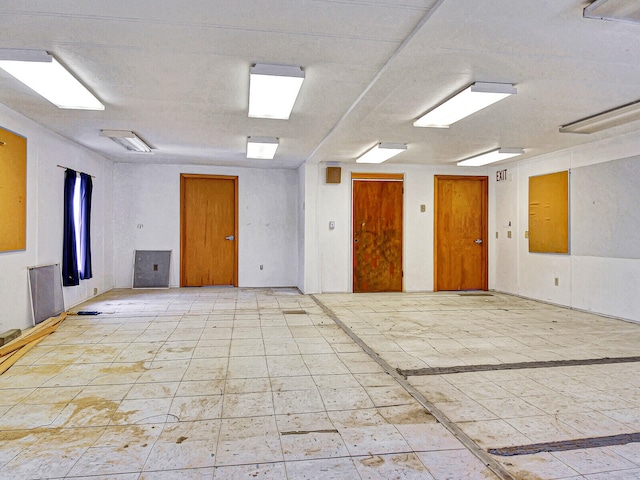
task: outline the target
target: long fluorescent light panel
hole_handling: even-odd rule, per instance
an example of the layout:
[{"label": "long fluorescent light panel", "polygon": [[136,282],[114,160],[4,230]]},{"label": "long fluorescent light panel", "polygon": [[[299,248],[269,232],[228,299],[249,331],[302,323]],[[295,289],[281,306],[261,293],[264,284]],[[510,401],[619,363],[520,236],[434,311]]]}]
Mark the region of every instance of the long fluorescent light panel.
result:
[{"label": "long fluorescent light panel", "polygon": [[406,150],[407,148],[406,144],[392,143],[379,143],[356,160],[356,163],[381,163],[393,157]]},{"label": "long fluorescent light panel", "polygon": [[101,130],[100,135],[109,138],[129,151],[139,153],[153,153],[152,148],[148,145],[139,137],[135,133],[130,131],[112,130]]},{"label": "long fluorescent light panel", "polygon": [[613,1],[607,0],[596,0],[583,9],[583,18],[598,19],[623,22],[640,25],[640,6],[636,0],[617,0]]},{"label": "long fluorescent light panel", "polygon": [[304,71],[299,66],[292,66],[257,64],[250,69],[249,109],[248,116],[254,118],[289,119],[292,110],[305,77]]},{"label": "long fluorescent light panel", "polygon": [[593,133],[610,128],[628,123],[633,121],[640,120],[640,100],[632,103],[607,111],[586,118],[560,127],[559,131],[562,133],[575,133],[588,134]]},{"label": "long fluorescent light panel", "polygon": [[521,148],[499,148],[464,160],[457,163],[457,166],[481,166],[515,157],[524,154],[524,150]]},{"label": "long fluorescent light panel", "polygon": [[511,84],[476,82],[425,114],[416,120],[413,125],[417,127],[447,128],[454,123],[509,96],[517,93],[517,89]]},{"label": "long fluorescent light panel", "polygon": [[279,145],[278,139],[273,137],[248,137],[247,146],[247,158],[260,159],[274,159],[276,151]]},{"label": "long fluorescent light panel", "polygon": [[21,82],[60,108],[69,109],[104,110],[104,105],[51,55],[44,51],[5,49],[0,49],[0,67]]}]

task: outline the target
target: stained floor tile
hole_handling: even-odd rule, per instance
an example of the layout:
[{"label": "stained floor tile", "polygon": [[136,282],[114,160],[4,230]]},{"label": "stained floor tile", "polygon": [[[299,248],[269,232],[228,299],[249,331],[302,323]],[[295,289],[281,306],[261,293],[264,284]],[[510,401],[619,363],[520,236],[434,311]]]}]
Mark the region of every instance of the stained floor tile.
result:
[{"label": "stained floor tile", "polygon": [[[113,312],[90,317],[72,316],[0,378],[0,478],[99,479],[125,480],[262,478],[266,479],[347,478],[493,479],[499,477],[457,439],[457,434],[483,456],[488,449],[640,431],[640,377],[635,363],[492,371],[408,377],[404,385],[391,375],[395,369],[505,364],[514,362],[632,356],[640,340],[639,325],[505,295],[461,296],[452,291],[432,294],[330,294],[306,296],[293,289],[222,289],[112,290],[77,308]],[[609,447],[493,458],[492,468],[509,472],[516,478],[581,479],[640,478],[640,446],[634,443]],[[376,362],[333,321],[338,318],[379,356]],[[406,389],[414,388],[427,404],[420,404]],[[438,408],[433,416],[424,406]]]}]

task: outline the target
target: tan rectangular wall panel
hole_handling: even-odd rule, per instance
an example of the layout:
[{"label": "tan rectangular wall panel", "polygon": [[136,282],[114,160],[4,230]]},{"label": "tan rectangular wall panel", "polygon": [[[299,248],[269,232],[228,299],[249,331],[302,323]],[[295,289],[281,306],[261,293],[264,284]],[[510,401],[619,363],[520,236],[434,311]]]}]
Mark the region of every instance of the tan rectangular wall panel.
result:
[{"label": "tan rectangular wall panel", "polygon": [[4,129],[0,127],[0,251],[26,250],[26,194],[27,190],[26,149],[26,138]]},{"label": "tan rectangular wall panel", "polygon": [[569,171],[564,171],[551,174],[529,177],[529,251],[537,253],[569,253]]}]

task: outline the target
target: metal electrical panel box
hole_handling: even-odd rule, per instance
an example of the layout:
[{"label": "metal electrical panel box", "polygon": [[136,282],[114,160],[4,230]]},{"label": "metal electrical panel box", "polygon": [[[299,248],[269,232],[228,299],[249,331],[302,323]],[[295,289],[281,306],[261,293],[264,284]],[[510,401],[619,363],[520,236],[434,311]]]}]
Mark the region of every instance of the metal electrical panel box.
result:
[{"label": "metal electrical panel box", "polygon": [[171,250],[165,251],[152,250],[154,251],[135,250],[135,256],[134,271],[133,288],[169,288]]}]

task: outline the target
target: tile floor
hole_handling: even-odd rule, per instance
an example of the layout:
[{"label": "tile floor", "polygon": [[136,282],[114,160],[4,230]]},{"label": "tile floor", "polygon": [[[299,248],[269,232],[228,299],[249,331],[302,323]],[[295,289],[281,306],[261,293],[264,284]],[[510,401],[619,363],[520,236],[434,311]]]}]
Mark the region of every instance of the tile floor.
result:
[{"label": "tile floor", "polygon": [[[103,311],[99,316],[69,316],[59,328],[0,378],[0,479],[271,479],[496,479],[640,479],[640,443],[506,457],[488,455],[487,449],[640,432],[640,370],[637,363],[509,370],[408,377],[405,385],[420,392],[417,401],[387,369],[510,363],[528,361],[634,356],[640,343],[640,325],[573,311],[505,295],[461,296],[454,293],[418,294],[353,294],[305,296],[292,289],[195,288],[163,290],[113,290],[74,309]],[[381,357],[375,362],[332,318],[337,318]],[[499,467],[491,470],[484,464],[485,457]]]},{"label": "tile floor", "polygon": [[[470,296],[444,292],[435,294],[319,295],[318,299],[337,317],[393,368],[408,369],[546,361],[639,356],[640,325],[500,294]],[[640,362],[603,365],[588,365],[491,371],[408,377],[407,381],[483,450],[633,433],[640,432]],[[495,458],[517,479],[640,479],[640,442],[625,445]]]}]

